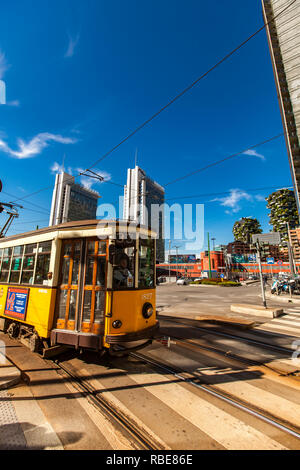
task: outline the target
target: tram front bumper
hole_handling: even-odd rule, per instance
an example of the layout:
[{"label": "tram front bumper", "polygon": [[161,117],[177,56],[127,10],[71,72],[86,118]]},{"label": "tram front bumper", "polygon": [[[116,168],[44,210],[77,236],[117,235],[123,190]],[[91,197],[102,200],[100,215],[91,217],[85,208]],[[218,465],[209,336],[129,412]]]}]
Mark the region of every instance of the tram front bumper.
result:
[{"label": "tram front bumper", "polygon": [[[126,347],[126,349],[130,349],[138,347],[137,343],[143,341],[141,340],[146,340],[147,343],[153,339],[155,334],[159,328],[159,322],[157,321],[155,325],[139,331],[121,334],[107,335],[105,337],[105,343],[111,345],[121,345]],[[141,345],[144,346],[144,343]]]}]

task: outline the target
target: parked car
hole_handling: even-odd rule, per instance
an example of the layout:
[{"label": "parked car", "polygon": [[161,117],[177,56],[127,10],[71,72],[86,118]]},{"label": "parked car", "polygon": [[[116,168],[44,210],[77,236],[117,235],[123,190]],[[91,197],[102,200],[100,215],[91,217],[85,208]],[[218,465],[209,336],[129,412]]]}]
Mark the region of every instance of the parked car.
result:
[{"label": "parked car", "polygon": [[187,281],[185,279],[181,278],[177,280],[176,284],[179,285],[187,285]]}]

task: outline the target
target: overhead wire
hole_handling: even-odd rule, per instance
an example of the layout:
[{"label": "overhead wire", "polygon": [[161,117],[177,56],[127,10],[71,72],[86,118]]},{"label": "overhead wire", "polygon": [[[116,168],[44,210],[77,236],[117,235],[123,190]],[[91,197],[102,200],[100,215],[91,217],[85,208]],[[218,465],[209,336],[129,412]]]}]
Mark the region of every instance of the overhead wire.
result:
[{"label": "overhead wire", "polygon": [[[93,168],[107,157],[147,125],[185,94],[193,88],[204,78],[226,61],[262,31],[271,23],[289,9],[297,0],[294,0],[271,19],[263,25],[247,38],[232,50],[224,56],[205,72],[202,74],[189,85],[180,92],[165,105],[132,131],[124,138],[98,159],[84,171],[85,172]],[[52,188],[52,186],[48,186],[15,200],[14,203],[37,194],[45,190]],[[77,178],[84,173],[80,172],[71,178]]]}]

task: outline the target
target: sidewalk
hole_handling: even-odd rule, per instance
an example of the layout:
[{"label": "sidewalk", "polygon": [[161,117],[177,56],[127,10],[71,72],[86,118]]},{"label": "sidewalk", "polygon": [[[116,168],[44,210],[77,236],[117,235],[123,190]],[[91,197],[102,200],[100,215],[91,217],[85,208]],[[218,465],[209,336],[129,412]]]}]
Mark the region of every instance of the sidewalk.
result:
[{"label": "sidewalk", "polygon": [[5,346],[2,341],[0,344],[0,450],[31,450],[43,449],[48,450],[53,449],[58,450],[63,448],[62,444],[54,431],[42,412],[31,393],[29,387],[21,382],[21,371],[11,363],[5,356]]},{"label": "sidewalk", "polygon": [[[126,449],[131,450],[131,443],[124,445],[123,435],[114,423],[99,410],[95,406],[91,400],[77,388],[72,379],[61,372],[59,368],[52,361],[43,359],[39,354],[33,353],[24,345],[0,332],[0,343],[5,342],[7,358],[21,371],[22,382],[7,390],[7,395],[0,398],[1,403],[10,403],[14,408],[17,421],[21,427],[28,449],[101,450]],[[7,440],[4,433],[0,442],[0,449],[7,445]],[[12,417],[9,417],[8,424],[16,424]]]}]

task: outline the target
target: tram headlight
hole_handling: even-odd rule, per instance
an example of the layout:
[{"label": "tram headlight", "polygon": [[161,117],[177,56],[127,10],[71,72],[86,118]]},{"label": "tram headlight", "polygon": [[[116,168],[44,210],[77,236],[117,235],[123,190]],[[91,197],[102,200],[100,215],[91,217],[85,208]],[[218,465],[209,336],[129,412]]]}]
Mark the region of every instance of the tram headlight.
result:
[{"label": "tram headlight", "polygon": [[151,303],[148,302],[143,305],[142,312],[143,317],[147,319],[151,317],[154,311],[153,307]]},{"label": "tram headlight", "polygon": [[119,320],[115,320],[112,324],[113,328],[120,328],[122,326],[122,322]]}]

